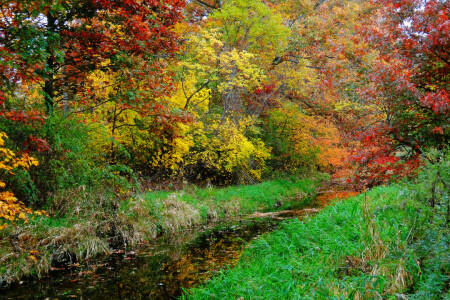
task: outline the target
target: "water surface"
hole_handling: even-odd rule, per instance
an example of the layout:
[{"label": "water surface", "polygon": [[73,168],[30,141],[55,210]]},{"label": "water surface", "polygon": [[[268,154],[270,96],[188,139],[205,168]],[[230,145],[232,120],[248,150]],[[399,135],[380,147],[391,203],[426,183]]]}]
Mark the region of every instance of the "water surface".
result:
[{"label": "water surface", "polygon": [[205,281],[218,271],[224,268],[231,267],[237,262],[242,249],[246,243],[262,234],[275,229],[280,220],[264,219],[253,219],[239,222],[235,224],[212,228],[204,228],[193,231],[188,231],[158,239],[154,244],[143,246],[138,251],[118,251],[100,259],[87,261],[75,266],[69,266],[63,269],[53,269],[49,275],[40,280],[30,281],[24,281],[9,288],[0,290],[0,299],[69,299],[73,298],[88,299],[174,299],[181,296],[183,290],[193,287]]}]

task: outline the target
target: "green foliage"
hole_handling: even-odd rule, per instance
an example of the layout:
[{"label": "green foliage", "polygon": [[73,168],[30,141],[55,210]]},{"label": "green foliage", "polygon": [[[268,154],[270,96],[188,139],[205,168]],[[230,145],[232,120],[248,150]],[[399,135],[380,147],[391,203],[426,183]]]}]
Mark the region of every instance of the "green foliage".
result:
[{"label": "green foliage", "polygon": [[263,182],[259,184],[245,186],[229,187],[218,189],[199,189],[195,191],[196,196],[201,200],[211,200],[218,204],[222,203],[225,204],[234,199],[238,199],[243,213],[250,213],[263,208],[264,211],[272,211],[278,200],[283,203],[279,208],[280,210],[285,209],[302,207],[315,196],[317,183],[325,178],[320,174],[316,174],[316,177],[312,176],[312,179],[291,177]]},{"label": "green foliage", "polygon": [[[10,120],[5,118],[0,118],[0,132],[5,132],[9,139],[6,140],[6,146],[14,152],[21,153],[31,136],[32,137],[38,136],[40,130],[42,130],[42,124],[36,124],[20,123],[16,124]],[[38,191],[31,177],[30,172],[37,171],[36,170],[17,170],[15,173],[16,176],[8,176],[5,181],[6,185],[11,187],[14,194],[22,201],[28,202],[28,203],[37,201],[38,199],[37,195]],[[36,157],[39,163],[41,158],[34,155],[39,153],[33,153],[31,155]],[[33,144],[28,146],[28,147],[33,149],[36,145]]]},{"label": "green foliage", "polygon": [[271,167],[275,169],[279,169],[291,172],[297,172],[303,169],[307,169],[317,165],[319,152],[317,147],[312,144],[305,138],[307,134],[302,132],[302,128],[305,123],[299,118],[306,117],[295,106],[291,106],[288,111],[278,110],[273,110],[269,116],[265,125],[265,133],[264,138],[266,142],[273,150],[273,156],[271,160]]},{"label": "green foliage", "polygon": [[432,149],[425,154],[430,161],[434,162],[425,165],[414,181],[405,181],[404,185],[406,186],[401,193],[425,206],[429,214],[418,226],[418,230],[420,230],[420,238],[415,240],[411,243],[411,247],[420,259],[420,261],[423,266],[423,274],[421,278],[415,282],[414,292],[411,296],[411,299],[430,299],[434,298],[446,291],[448,296],[448,286],[450,279],[450,246],[450,236],[448,230],[450,223],[450,194],[449,190],[450,176],[450,150],[442,150],[444,151]]},{"label": "green foliage", "polygon": [[[33,236],[33,238],[22,241],[24,248],[36,250],[40,252],[38,261],[27,259],[29,252],[25,251],[16,257],[11,257],[0,261],[0,281],[5,282],[15,281],[24,276],[42,276],[50,270],[52,253],[62,250],[75,254],[78,259],[86,258],[127,245],[134,245],[142,241],[152,239],[164,232],[173,233],[193,226],[240,216],[263,210],[278,210],[290,207],[301,207],[307,204],[315,194],[315,190],[324,177],[318,174],[314,179],[294,178],[264,182],[258,185],[221,188],[203,188],[187,187],[179,192],[169,191],[147,192],[141,195],[133,195],[126,191],[117,191],[113,186],[99,185],[94,188],[78,187],[55,192],[48,211],[52,217],[36,217],[19,229],[23,237]],[[14,228],[6,227],[5,231],[0,231],[0,239],[17,238]],[[11,243],[1,243],[0,250],[2,257],[13,251]],[[276,206],[277,201],[284,203],[281,207]]]},{"label": "green foliage", "polygon": [[283,19],[261,0],[231,0],[225,2],[222,8],[212,15],[212,19],[222,22],[222,30],[225,43],[230,47],[241,50],[245,49],[251,52],[263,53],[265,55],[275,54],[284,50],[290,30],[283,24]]},{"label": "green foliage", "polygon": [[[300,208],[310,202],[315,195],[318,184],[324,179],[324,175],[316,174],[312,179],[292,177],[288,178],[268,181],[259,184],[235,186],[222,188],[186,188],[179,192],[168,192],[164,191],[148,192],[143,195],[142,199],[138,198],[121,203],[121,211],[136,220],[140,217],[136,210],[136,206],[145,207],[150,217],[155,221],[162,224],[181,222],[186,216],[186,212],[171,216],[168,221],[164,216],[167,207],[191,207],[191,213],[200,215],[200,222],[208,222],[214,219],[223,219],[227,217],[235,217],[246,214],[250,214],[256,211],[269,211],[296,208]],[[280,201],[282,205],[277,205]],[[161,227],[168,230],[165,226]]]},{"label": "green foliage", "polygon": [[[429,162],[423,167],[421,172],[418,175],[415,181],[418,182],[421,188],[415,190],[411,189],[413,195],[418,201],[422,201],[423,203],[427,203],[434,207],[439,211],[439,215],[443,216],[449,200],[448,190],[450,186],[450,150],[448,149],[440,150],[430,149],[424,154]],[[446,220],[444,219],[438,221],[443,222]]]},{"label": "green foliage", "polygon": [[17,172],[17,176],[11,177],[9,184],[19,199],[28,203],[40,201],[41,204],[45,203],[50,195],[57,191],[82,186],[93,187],[101,182],[114,186],[128,186],[128,180],[133,178],[132,171],[128,166],[108,165],[99,158],[94,139],[99,128],[96,124],[87,125],[75,116],[68,118],[55,112],[45,123],[39,127],[25,124],[17,124],[11,127],[10,120],[0,119],[0,129],[4,130],[10,136],[13,149],[23,149],[23,145],[27,145],[29,151],[39,162],[39,166],[28,171],[24,170]]}]

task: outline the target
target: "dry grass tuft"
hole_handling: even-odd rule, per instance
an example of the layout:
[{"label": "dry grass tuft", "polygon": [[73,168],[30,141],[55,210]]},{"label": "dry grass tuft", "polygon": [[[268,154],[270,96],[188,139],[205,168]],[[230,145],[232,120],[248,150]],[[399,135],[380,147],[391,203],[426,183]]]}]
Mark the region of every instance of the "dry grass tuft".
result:
[{"label": "dry grass tuft", "polygon": [[[361,260],[367,265],[365,272],[375,278],[371,280],[374,284],[378,276],[382,276],[386,281],[386,285],[383,292],[389,294],[394,294],[403,291],[414,282],[411,274],[406,271],[406,258],[408,255],[406,248],[406,241],[401,241],[401,232],[397,231],[397,238],[395,244],[391,242],[385,242],[381,236],[379,227],[373,214],[374,209],[369,204],[366,198],[362,206],[364,228],[360,229],[364,233],[362,240],[364,247]],[[403,253],[399,258],[389,264],[384,263],[384,260],[389,257],[392,251],[399,253]],[[372,299],[363,295],[363,299]]]},{"label": "dry grass tuft", "polygon": [[192,226],[201,222],[201,215],[199,211],[192,206],[185,202],[181,200],[182,192],[180,193],[173,193],[166,198],[163,202],[163,206],[162,217],[163,227],[173,232],[177,231],[179,229],[192,227]]}]

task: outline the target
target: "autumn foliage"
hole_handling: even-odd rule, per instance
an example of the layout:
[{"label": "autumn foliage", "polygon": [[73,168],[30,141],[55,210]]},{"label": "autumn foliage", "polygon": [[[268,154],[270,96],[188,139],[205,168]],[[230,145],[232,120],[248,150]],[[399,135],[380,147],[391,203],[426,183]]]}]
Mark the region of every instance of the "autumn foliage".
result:
[{"label": "autumn foliage", "polygon": [[358,137],[363,148],[354,155],[354,159],[362,166],[359,177],[374,184],[409,175],[414,174],[420,164],[421,156],[428,148],[443,149],[448,145],[450,137],[449,119],[450,111],[449,88],[449,51],[450,45],[448,3],[439,1],[428,1],[424,4],[419,1],[375,1],[382,19],[377,23],[365,27],[365,42],[376,46],[378,55],[372,64],[370,71],[365,74],[371,83],[360,87],[357,91],[365,102],[376,104],[383,113],[376,124],[372,125],[364,132],[359,133]]},{"label": "autumn foliage", "polygon": [[449,141],[449,36],[448,5],[445,1],[379,0],[370,2],[287,0],[278,1],[246,0],[209,1],[151,0],[108,1],[104,0],[72,1],[33,0],[29,1],[10,1],[0,6],[0,130],[9,136],[8,151],[39,159],[40,168],[25,168],[7,181],[16,196],[31,204],[41,205],[57,190],[106,182],[117,190],[141,177],[153,181],[172,180],[219,184],[252,183],[274,173],[303,173],[315,170],[346,173],[356,169],[356,174],[349,181],[370,186],[413,175],[423,162],[424,154],[430,149],[444,150]]},{"label": "autumn foliage", "polygon": [[28,216],[27,215],[32,213],[41,215],[43,211],[34,211],[34,212],[17,199],[12,192],[6,189],[5,177],[10,176],[14,176],[14,170],[23,169],[27,170],[34,166],[38,166],[38,161],[25,153],[18,155],[9,149],[5,147],[5,141],[7,138],[6,133],[0,132],[0,207],[0,230],[5,228],[7,225],[6,221],[12,222],[18,219],[27,220]]}]

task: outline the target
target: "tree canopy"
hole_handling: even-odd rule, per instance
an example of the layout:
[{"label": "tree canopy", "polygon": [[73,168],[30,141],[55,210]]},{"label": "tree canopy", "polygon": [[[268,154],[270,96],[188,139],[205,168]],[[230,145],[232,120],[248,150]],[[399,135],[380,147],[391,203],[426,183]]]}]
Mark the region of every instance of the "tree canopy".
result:
[{"label": "tree canopy", "polygon": [[10,137],[2,143],[3,155],[14,153],[40,161],[16,172],[9,166],[0,179],[4,189],[13,192],[25,202],[42,201],[54,190],[94,181],[101,177],[116,182],[141,177],[157,180],[185,180],[197,183],[231,184],[255,182],[275,172],[296,173],[317,169],[349,177],[349,181],[369,186],[409,176],[421,165],[431,148],[442,152],[449,144],[449,6],[447,1],[377,0],[369,3],[359,1],[259,0],[187,1],[132,0],[122,1],[100,0],[26,0],[28,1],[0,1],[0,134]]}]

